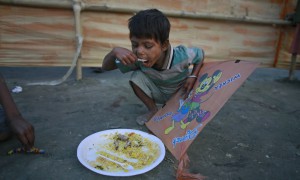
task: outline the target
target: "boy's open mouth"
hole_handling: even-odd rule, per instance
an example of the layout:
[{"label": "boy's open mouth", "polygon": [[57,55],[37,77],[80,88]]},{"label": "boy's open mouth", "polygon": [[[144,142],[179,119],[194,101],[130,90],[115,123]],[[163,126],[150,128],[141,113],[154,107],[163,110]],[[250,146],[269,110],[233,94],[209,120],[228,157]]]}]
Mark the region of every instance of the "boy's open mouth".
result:
[{"label": "boy's open mouth", "polygon": [[147,60],[138,58],[138,61],[143,62],[147,62]]}]

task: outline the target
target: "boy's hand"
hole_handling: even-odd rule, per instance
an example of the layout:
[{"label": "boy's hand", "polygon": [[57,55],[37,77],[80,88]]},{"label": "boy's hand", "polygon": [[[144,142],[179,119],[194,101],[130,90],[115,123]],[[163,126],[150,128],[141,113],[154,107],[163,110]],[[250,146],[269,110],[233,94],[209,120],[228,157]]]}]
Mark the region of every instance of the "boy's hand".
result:
[{"label": "boy's hand", "polygon": [[131,51],[125,48],[119,47],[117,47],[113,49],[113,52],[116,58],[121,61],[122,64],[127,65],[135,63],[137,59],[136,55]]},{"label": "boy's hand", "polygon": [[185,83],[182,88],[182,95],[184,95],[184,99],[186,99],[191,91],[194,85],[197,78],[187,78],[186,82]]}]

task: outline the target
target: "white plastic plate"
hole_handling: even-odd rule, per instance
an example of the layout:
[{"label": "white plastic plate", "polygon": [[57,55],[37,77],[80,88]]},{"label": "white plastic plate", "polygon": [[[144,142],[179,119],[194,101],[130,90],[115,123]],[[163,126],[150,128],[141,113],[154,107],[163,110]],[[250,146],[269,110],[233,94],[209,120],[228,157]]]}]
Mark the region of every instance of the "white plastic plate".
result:
[{"label": "white plastic plate", "polygon": [[[148,133],[137,130],[131,129],[110,129],[112,130],[107,130],[98,132],[91,135],[82,140],[77,149],[77,156],[82,165],[94,172],[104,175],[111,176],[132,176],[145,173],[151,170],[161,163],[165,156],[165,147],[163,143],[160,139],[155,136]],[[108,135],[117,133],[122,134],[129,133],[133,133],[131,132],[141,135],[142,137],[147,138],[158,145],[160,150],[160,154],[154,162],[148,166],[147,166],[142,169],[135,170],[135,169],[127,172],[123,171],[115,172],[111,172],[105,171],[95,168],[88,163],[89,160],[95,158],[96,154],[94,153],[96,152],[95,147],[100,146],[102,146],[100,145],[106,143],[110,140],[107,139]]]}]

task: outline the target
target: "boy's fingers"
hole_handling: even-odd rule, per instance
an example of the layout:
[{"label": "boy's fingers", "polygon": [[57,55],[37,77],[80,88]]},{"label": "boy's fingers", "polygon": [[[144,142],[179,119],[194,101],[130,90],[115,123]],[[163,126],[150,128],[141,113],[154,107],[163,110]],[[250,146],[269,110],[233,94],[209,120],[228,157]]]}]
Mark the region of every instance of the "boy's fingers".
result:
[{"label": "boy's fingers", "polygon": [[132,53],[130,55],[130,59],[132,63],[136,61],[137,59],[136,55]]},{"label": "boy's fingers", "polygon": [[122,63],[125,65],[131,64],[135,62],[136,60],[135,56],[134,58],[131,54],[127,55],[126,55],[121,58]]}]

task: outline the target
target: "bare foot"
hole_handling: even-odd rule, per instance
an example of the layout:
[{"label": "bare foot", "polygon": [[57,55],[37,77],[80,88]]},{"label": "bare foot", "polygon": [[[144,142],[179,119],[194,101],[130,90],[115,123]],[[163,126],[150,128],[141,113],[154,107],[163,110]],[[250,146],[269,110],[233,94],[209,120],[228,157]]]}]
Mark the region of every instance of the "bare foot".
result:
[{"label": "bare foot", "polygon": [[155,110],[151,111],[143,115],[137,117],[136,121],[139,125],[143,125],[151,119],[152,117],[158,110]]}]

